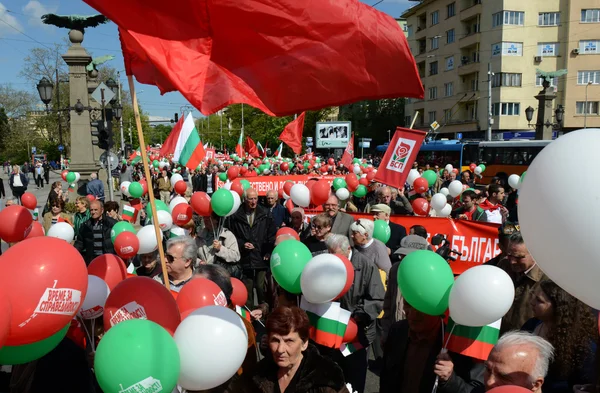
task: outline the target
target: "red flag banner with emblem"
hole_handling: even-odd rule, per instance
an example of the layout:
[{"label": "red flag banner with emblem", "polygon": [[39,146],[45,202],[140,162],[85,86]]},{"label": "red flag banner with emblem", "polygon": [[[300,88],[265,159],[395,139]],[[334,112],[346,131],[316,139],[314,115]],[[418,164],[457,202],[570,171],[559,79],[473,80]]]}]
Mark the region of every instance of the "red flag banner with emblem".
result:
[{"label": "red flag banner with emblem", "polygon": [[406,180],[426,135],[426,132],[410,129],[398,127],[376,173],[374,180],[381,183],[400,189],[404,188]]},{"label": "red flag banner with emblem", "polygon": [[351,137],[347,146],[344,152],[340,161],[346,168],[350,168],[354,157],[354,133],[352,133]]}]

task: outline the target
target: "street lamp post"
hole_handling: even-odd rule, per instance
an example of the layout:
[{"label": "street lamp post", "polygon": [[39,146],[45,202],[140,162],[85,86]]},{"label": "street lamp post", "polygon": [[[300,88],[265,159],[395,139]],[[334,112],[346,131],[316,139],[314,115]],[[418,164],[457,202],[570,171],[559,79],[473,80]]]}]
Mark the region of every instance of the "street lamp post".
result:
[{"label": "street lamp post", "polygon": [[592,81],[588,81],[588,82],[585,87],[585,98],[584,117],[584,129],[588,128],[587,127],[587,122],[588,104],[588,88],[592,83]]},{"label": "street lamp post", "polygon": [[562,128],[562,124],[564,117],[564,108],[562,105],[558,105],[554,112],[554,117],[556,121],[553,123],[548,120],[544,123],[540,123],[539,121],[535,124],[531,124],[535,110],[534,108],[530,106],[524,110],[525,112],[528,123],[529,126],[537,129],[545,127],[550,127],[554,130],[559,130]]}]

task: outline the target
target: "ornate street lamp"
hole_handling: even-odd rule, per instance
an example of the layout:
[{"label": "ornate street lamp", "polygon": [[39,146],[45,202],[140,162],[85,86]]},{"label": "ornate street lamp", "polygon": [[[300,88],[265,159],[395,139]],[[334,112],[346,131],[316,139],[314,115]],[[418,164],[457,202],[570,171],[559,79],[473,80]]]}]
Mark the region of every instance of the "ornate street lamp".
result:
[{"label": "ornate street lamp", "polygon": [[110,78],[106,81],[106,85],[114,94],[114,96],[111,102],[115,102],[118,94],[118,89],[119,87],[115,80],[111,78]]},{"label": "ornate street lamp", "polygon": [[115,104],[113,105],[112,106],[113,112],[113,116],[118,120],[120,120],[122,116],[123,107],[119,104]]},{"label": "ornate street lamp", "polygon": [[46,105],[46,109],[48,109],[48,106],[52,99],[52,95],[54,86],[45,76],[37,83],[37,88],[41,101]]},{"label": "ornate street lamp", "polygon": [[533,114],[535,110],[534,109],[534,108],[530,106],[526,108],[525,112],[527,121],[528,121],[529,125],[531,125],[531,122],[533,118]]}]

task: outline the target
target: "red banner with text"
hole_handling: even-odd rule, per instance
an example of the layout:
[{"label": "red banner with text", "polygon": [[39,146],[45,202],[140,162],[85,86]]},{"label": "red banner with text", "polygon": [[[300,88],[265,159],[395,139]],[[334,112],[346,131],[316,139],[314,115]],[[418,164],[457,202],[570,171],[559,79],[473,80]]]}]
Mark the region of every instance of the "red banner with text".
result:
[{"label": "red banner with text", "polygon": [[[331,184],[335,178],[343,176],[325,176],[317,175],[319,176],[297,175],[291,175],[287,176],[264,176],[242,177],[239,179],[244,179],[250,182],[251,187],[257,190],[259,196],[265,196],[267,191],[272,190],[277,190],[282,189],[285,182],[288,181],[293,181],[294,183],[305,184],[310,179],[326,180]],[[217,188],[222,188],[225,183],[217,179]]]}]

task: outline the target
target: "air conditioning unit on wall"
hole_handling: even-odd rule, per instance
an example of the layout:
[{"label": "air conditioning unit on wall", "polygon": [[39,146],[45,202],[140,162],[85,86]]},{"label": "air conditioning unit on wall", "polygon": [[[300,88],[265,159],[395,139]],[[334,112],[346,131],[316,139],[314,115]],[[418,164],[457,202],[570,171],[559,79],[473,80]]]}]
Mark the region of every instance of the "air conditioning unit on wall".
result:
[{"label": "air conditioning unit on wall", "polygon": [[535,62],[538,63],[542,62],[542,56],[535,56],[534,59]]},{"label": "air conditioning unit on wall", "polygon": [[578,48],[574,48],[572,51],[573,54],[577,55],[579,54],[579,50]]}]

